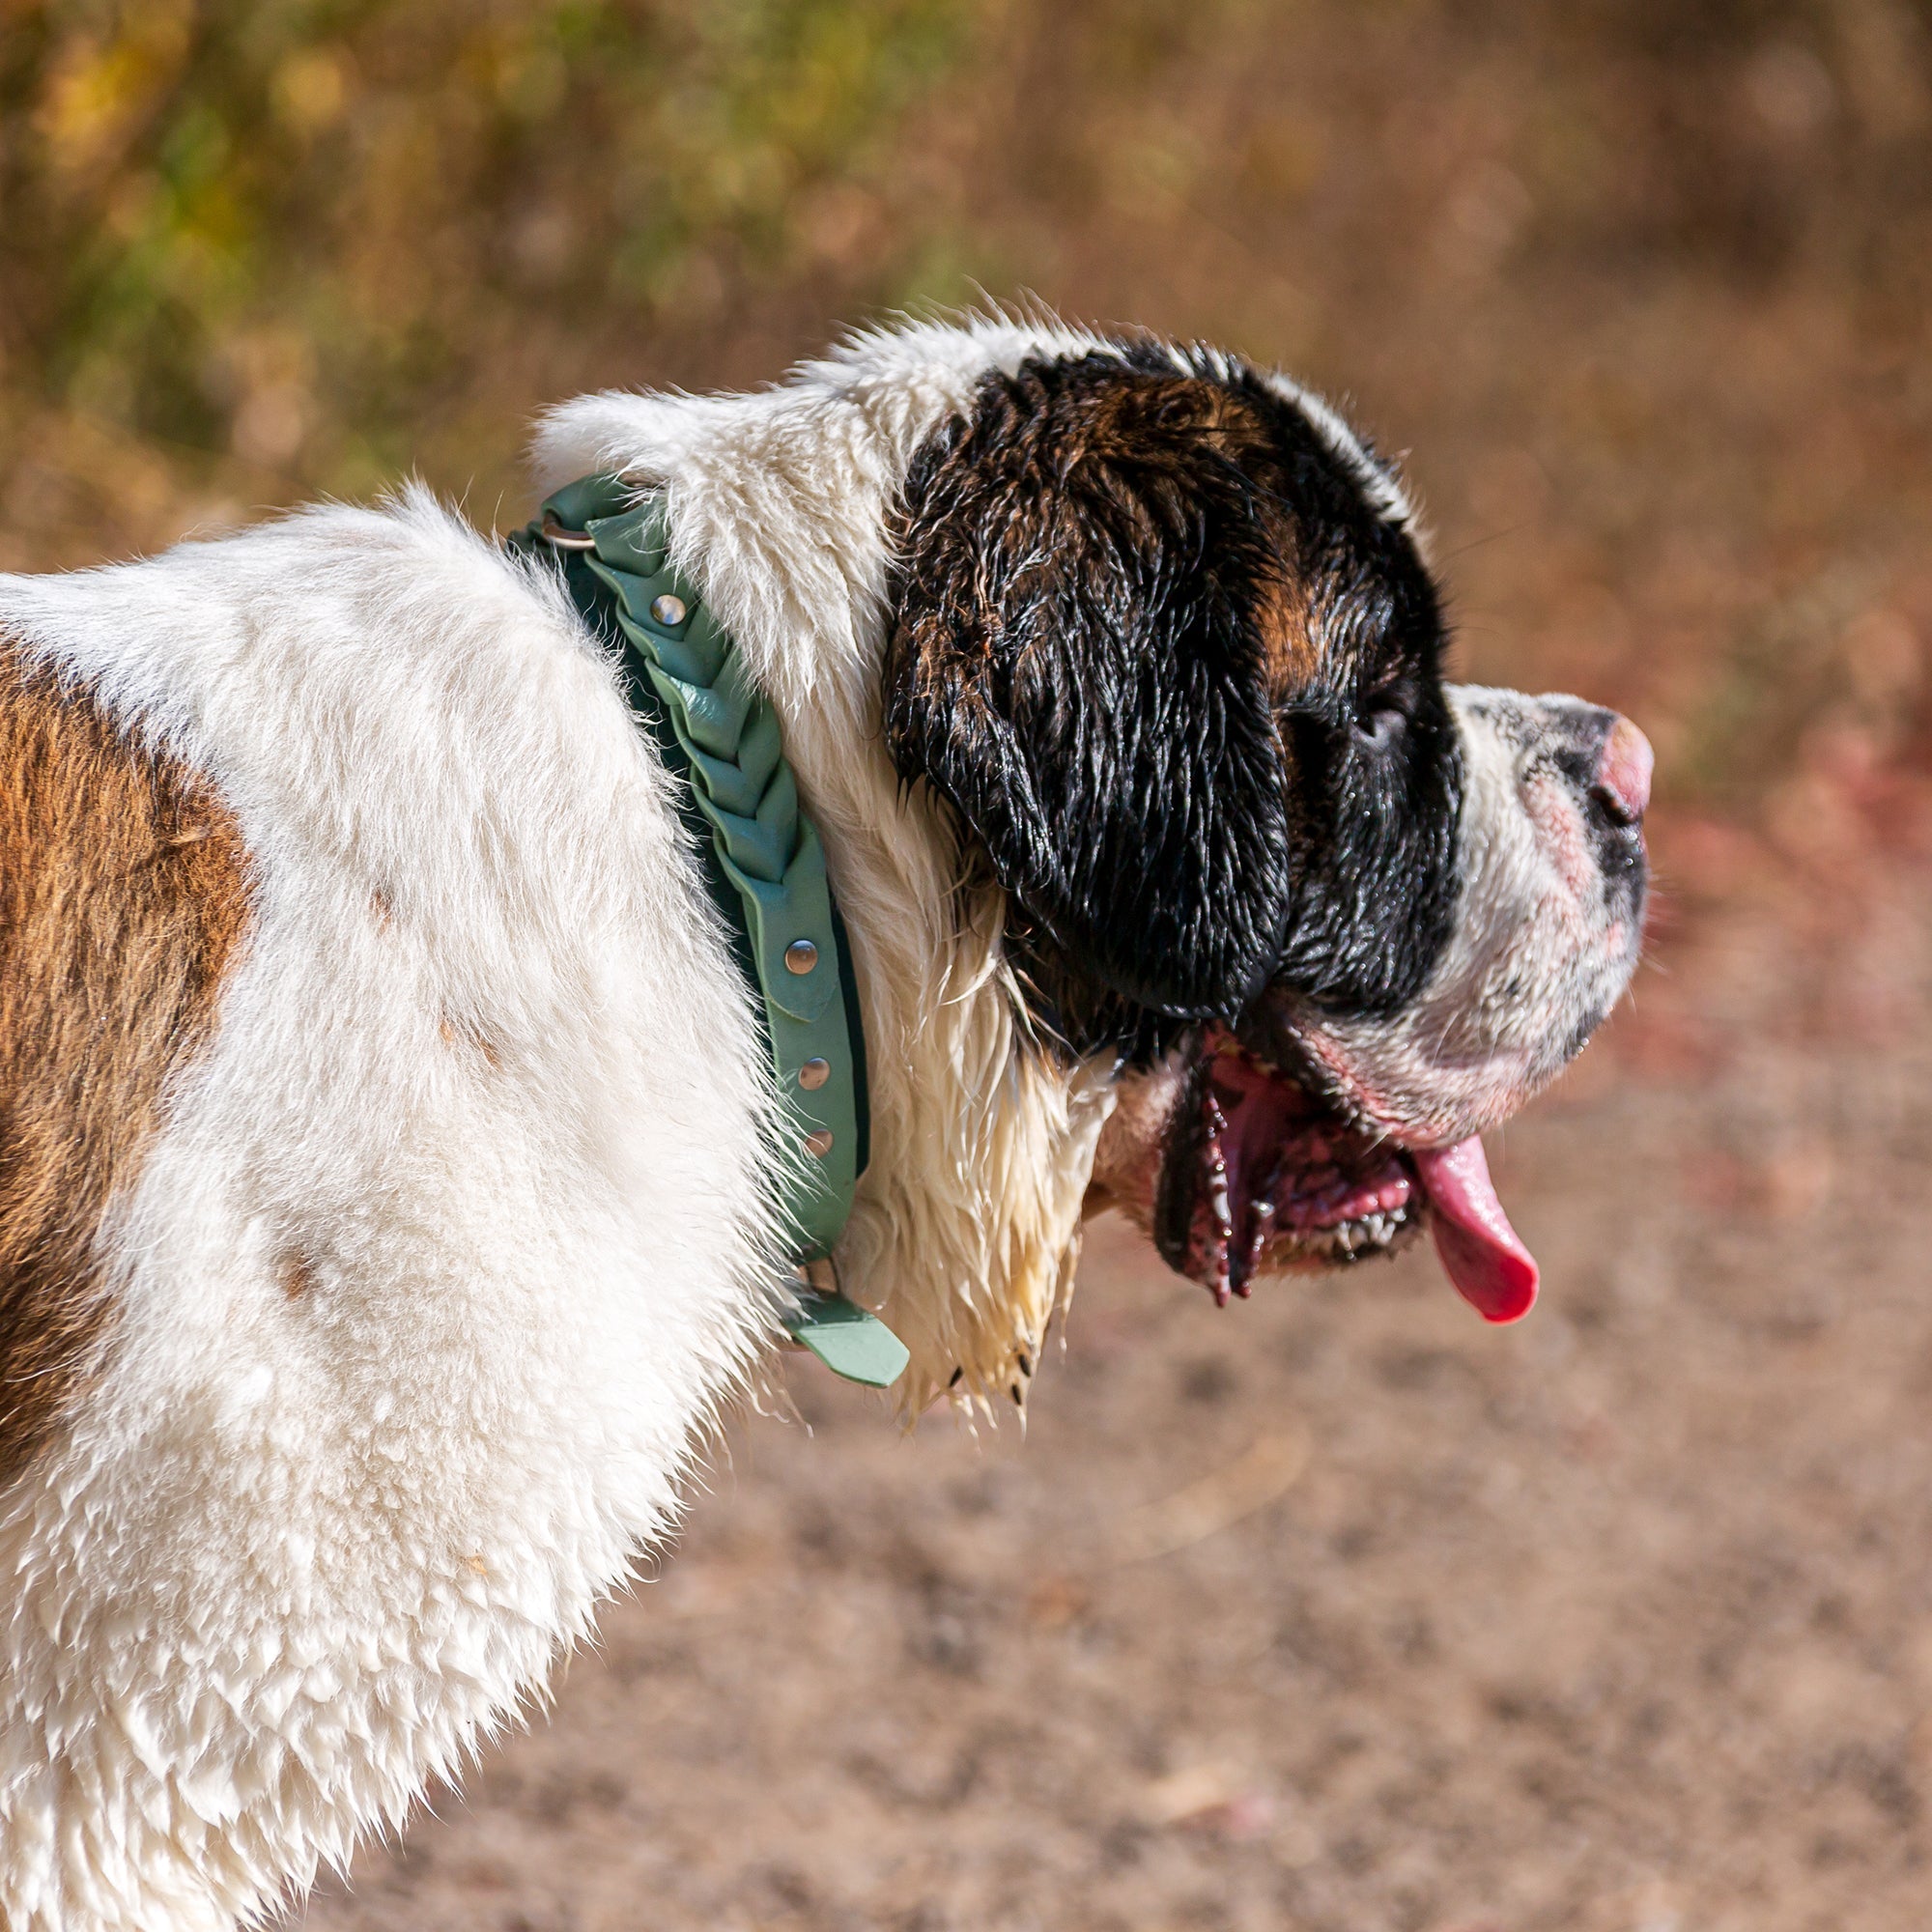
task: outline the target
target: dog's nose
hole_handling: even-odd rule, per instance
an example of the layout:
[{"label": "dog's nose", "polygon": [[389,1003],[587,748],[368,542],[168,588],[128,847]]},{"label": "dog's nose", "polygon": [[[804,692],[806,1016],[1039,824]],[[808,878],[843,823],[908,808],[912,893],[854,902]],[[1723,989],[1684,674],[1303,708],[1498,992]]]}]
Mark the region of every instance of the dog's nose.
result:
[{"label": "dog's nose", "polygon": [[1633,827],[1640,824],[1649,801],[1655,760],[1653,749],[1642,731],[1627,718],[1618,716],[1604,741],[1591,787],[1592,795],[1606,814],[1619,825]]}]

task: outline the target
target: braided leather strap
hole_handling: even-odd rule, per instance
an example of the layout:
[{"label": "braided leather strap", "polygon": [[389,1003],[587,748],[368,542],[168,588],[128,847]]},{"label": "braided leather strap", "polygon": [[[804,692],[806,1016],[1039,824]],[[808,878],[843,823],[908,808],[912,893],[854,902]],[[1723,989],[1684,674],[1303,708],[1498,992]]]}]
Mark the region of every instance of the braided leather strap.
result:
[{"label": "braided leather strap", "polygon": [[612,474],[580,478],[546,500],[539,521],[510,540],[517,550],[555,554],[580,611],[621,647],[634,704],[673,769],[689,779],[687,818],[698,834],[706,879],[762,1003],[773,1069],[795,1124],[798,1158],[789,1174],[783,1207],[798,1237],[793,1257],[803,1263],[828,1255],[845,1225],[867,1154],[864,1045],[842,926],[832,901],[819,837],[801,808],[775,711],[753,685],[735,643],[668,560],[668,537],[663,503]]}]

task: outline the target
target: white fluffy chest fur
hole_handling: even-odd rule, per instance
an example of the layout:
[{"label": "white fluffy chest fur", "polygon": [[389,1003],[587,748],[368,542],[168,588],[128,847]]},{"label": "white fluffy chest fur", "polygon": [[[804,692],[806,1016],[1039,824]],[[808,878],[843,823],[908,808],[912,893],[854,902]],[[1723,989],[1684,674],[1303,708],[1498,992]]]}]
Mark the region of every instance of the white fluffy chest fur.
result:
[{"label": "white fluffy chest fur", "polygon": [[[206,775],[235,814],[249,852],[252,920],[210,1044],[170,1093],[165,1125],[95,1244],[118,1315],[99,1372],[58,1440],[0,1501],[0,1920],[11,1932],[223,1927],[302,1886],[527,1700],[640,1548],[668,1534],[694,1447],[770,1333],[770,1096],[746,993],[685,862],[665,776],[555,589],[415,496],[388,514],[331,508],[146,563],[70,578],[0,580],[0,624],[132,730]],[[873,1072],[874,1159],[840,1258],[848,1289],[890,1313],[915,1349],[914,1403],[961,1364],[975,1389],[998,1386],[1036,1345],[1061,1290],[1107,1086],[1032,1054],[1000,953],[998,895],[962,890],[954,842],[923,801],[903,799],[876,735],[889,496],[912,447],[993,361],[1015,362],[1039,336],[998,327],[874,346],[761,398],[593,400],[554,419],[545,452],[553,475],[610,465],[668,488],[678,554],[774,696],[853,932]]]}]

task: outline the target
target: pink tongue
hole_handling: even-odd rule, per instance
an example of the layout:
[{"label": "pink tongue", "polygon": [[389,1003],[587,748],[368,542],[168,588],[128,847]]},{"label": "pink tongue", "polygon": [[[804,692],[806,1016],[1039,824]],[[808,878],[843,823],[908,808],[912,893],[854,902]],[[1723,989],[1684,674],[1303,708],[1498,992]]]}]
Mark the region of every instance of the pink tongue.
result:
[{"label": "pink tongue", "polygon": [[1529,1310],[1536,1296],[1539,1277],[1536,1263],[1511,1226],[1493,1188],[1481,1140],[1473,1136],[1450,1148],[1411,1154],[1430,1206],[1431,1228],[1439,1260],[1459,1293],[1492,1323],[1516,1321]]}]

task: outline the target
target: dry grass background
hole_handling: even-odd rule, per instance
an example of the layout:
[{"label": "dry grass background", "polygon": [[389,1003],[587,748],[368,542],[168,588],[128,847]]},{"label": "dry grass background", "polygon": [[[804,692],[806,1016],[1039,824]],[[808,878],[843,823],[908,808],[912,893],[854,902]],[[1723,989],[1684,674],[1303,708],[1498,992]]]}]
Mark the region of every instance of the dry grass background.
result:
[{"label": "dry grass background", "polygon": [[523,515],[518,448],[530,411],[583,385],[750,384],[883,309],[1029,290],[1074,314],[1219,338],[1350,398],[1429,505],[1469,676],[1581,690],[1634,712],[1661,752],[1656,962],[1605,1037],[1499,1151],[1505,1189],[1548,1265],[1547,1305],[1508,1337],[1468,1321],[1427,1260],[1216,1316],[1103,1227],[1085,1273],[1064,1370],[1042,1380],[1030,1443],[977,1447],[944,1425],[905,1444],[861,1401],[794,1375],[813,1434],[749,1424],[681,1553],[565,1678],[555,1720],[490,1757],[474,1787],[307,1908],[311,1927],[1288,1927],[1309,1932],[1820,1932],[1932,1923],[1931,1297],[1924,1293],[1932,788],[1932,7],[1924,0],[687,0],[0,1],[0,564],[75,564],[229,526],[318,489],[365,494],[412,467],[486,519]]}]

